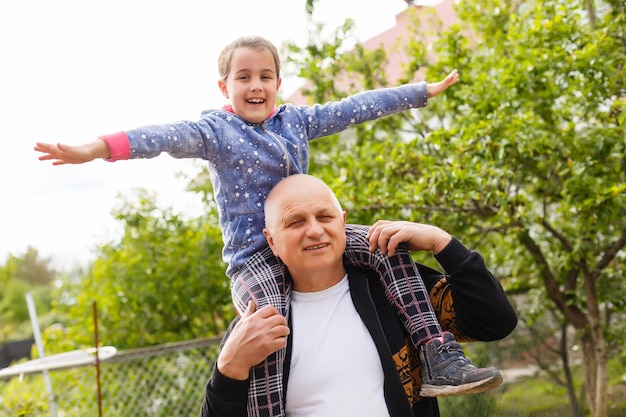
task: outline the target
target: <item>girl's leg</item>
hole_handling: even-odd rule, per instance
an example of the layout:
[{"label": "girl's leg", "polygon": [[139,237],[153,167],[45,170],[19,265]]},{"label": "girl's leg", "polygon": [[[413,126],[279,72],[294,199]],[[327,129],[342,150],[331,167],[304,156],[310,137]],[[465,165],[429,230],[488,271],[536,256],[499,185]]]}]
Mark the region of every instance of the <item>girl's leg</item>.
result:
[{"label": "girl's leg", "polygon": [[394,256],[389,257],[381,254],[378,250],[373,253],[369,251],[369,243],[366,238],[368,228],[364,226],[346,225],[347,242],[345,255],[349,263],[374,269],[380,277],[388,299],[395,308],[410,335],[412,343],[418,348],[422,364],[420,396],[433,397],[483,392],[502,384],[502,376],[496,368],[478,368],[465,356],[462,348],[451,333],[442,331],[431,303],[429,295],[413,260],[405,246],[399,247]]},{"label": "girl's leg", "polygon": [[409,252],[403,244],[399,246],[394,256],[385,256],[377,250],[373,253],[369,251],[369,242],[366,238],[369,227],[357,225],[346,225],[347,242],[345,255],[348,262],[354,265],[373,269],[378,274],[384,287],[388,299],[399,315],[410,335],[413,344],[418,347],[428,340],[441,335],[442,331],[430,301],[428,292],[411,257]]},{"label": "girl's leg", "polygon": [[233,277],[231,289],[233,301],[239,315],[242,316],[247,308],[249,301],[254,301],[259,309],[267,305],[272,305],[286,316],[288,305],[285,297],[288,291],[285,281],[284,267],[274,255],[268,246],[253,255],[248,261]]},{"label": "girl's leg", "polygon": [[[235,275],[232,282],[232,295],[235,306],[240,316],[246,309],[249,301],[254,301],[259,309],[267,305],[272,305],[286,317],[288,313],[290,288],[286,283],[284,271],[282,265],[269,248],[265,248],[254,255]],[[283,373],[286,349],[280,349],[253,368],[248,399],[248,416],[259,416],[261,411],[264,415],[275,416],[284,416],[283,402]]]}]

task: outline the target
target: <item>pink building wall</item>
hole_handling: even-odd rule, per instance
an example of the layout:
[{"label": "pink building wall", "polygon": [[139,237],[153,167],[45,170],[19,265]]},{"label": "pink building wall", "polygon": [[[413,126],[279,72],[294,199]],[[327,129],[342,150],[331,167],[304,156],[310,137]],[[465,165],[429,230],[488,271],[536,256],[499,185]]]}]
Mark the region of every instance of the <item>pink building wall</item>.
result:
[{"label": "pink building wall", "polygon": [[[409,27],[413,20],[413,16],[418,17],[423,22],[419,26],[429,27],[432,22],[429,22],[433,9],[442,25],[442,30],[453,24],[456,20],[456,16],[453,10],[453,4],[455,0],[442,0],[438,4],[430,6],[424,6],[416,5],[408,6],[406,10],[396,15],[396,25],[385,31],[363,42],[363,45],[366,50],[373,50],[382,47],[387,51],[388,64],[386,65],[385,70],[390,85],[394,85],[397,80],[402,76],[404,72],[403,65],[408,63],[409,59],[405,52],[405,47],[411,34]],[[296,104],[307,104],[307,99],[298,90],[286,99],[287,101]],[[420,80],[420,75],[416,74],[416,80]]]}]

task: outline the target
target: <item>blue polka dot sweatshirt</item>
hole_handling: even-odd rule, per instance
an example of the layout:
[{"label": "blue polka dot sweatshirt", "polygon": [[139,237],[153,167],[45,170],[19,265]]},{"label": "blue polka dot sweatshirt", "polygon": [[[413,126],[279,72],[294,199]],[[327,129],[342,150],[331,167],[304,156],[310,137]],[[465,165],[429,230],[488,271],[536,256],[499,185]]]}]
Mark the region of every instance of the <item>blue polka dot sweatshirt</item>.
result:
[{"label": "blue polka dot sweatshirt", "polygon": [[232,277],[254,253],[268,246],[263,234],[264,222],[263,206],[269,191],[282,179],[290,175],[308,172],[310,155],[308,141],[340,132],[354,125],[414,108],[424,107],[427,102],[426,84],[423,82],[396,87],[366,91],[348,97],[340,101],[310,106],[281,105],[262,123],[250,123],[226,109],[204,111],[198,121],[181,121],[169,124],[147,126],[100,137],[109,145],[112,161],[123,159],[152,158],[164,152],[176,158],[200,158],[207,161],[216,200],[224,245],[222,256],[228,264],[227,274]]}]

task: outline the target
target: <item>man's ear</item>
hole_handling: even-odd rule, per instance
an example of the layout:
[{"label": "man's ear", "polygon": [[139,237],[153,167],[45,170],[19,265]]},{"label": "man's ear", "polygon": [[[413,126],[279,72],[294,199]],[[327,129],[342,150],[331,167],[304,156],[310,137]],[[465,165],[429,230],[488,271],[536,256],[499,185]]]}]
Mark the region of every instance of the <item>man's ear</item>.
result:
[{"label": "man's ear", "polygon": [[270,248],[276,257],[277,256],[278,256],[275,251],[275,247],[274,243],[273,238],[267,228],[263,228],[263,233],[267,241]]},{"label": "man's ear", "polygon": [[221,80],[218,81],[218,86],[223,96],[227,99],[229,99],[229,96],[227,86],[228,85]]},{"label": "man's ear", "polygon": [[342,217],[344,225],[346,224],[346,222],[347,216],[346,211],[342,211]]}]

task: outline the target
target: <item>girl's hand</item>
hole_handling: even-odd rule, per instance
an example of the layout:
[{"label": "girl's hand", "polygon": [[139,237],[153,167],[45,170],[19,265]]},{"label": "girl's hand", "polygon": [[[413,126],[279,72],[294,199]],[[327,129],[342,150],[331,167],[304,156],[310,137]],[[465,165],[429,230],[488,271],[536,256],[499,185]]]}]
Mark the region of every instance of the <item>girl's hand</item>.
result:
[{"label": "girl's hand", "polygon": [[96,140],[96,141],[76,146],[38,142],[34,148],[35,151],[43,153],[38,159],[42,161],[51,160],[53,165],[74,164],[80,164],[88,162],[98,158],[102,158],[107,159],[111,157],[108,145],[102,140]]},{"label": "girl's hand", "polygon": [[396,221],[380,220],[370,227],[367,237],[370,243],[370,251],[374,252],[377,248],[385,255],[393,256],[399,244],[405,242],[409,250],[414,251],[431,251],[436,254],[445,248],[452,239],[451,235],[443,230],[435,226],[405,221]]},{"label": "girl's hand", "polygon": [[433,83],[427,83],[427,95],[429,99],[438,95],[444,91],[449,87],[457,82],[458,78],[458,71],[455,69],[449,74],[441,81]]}]

